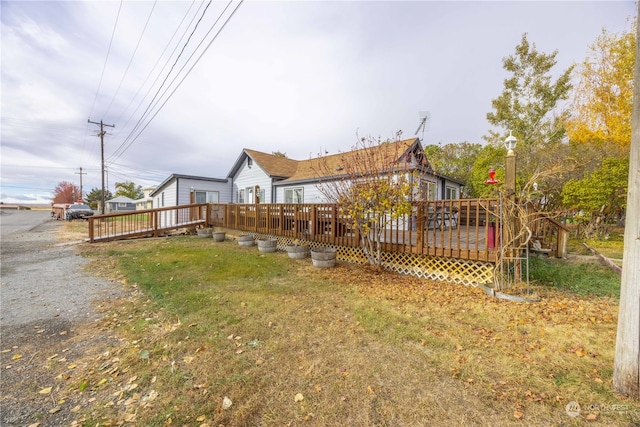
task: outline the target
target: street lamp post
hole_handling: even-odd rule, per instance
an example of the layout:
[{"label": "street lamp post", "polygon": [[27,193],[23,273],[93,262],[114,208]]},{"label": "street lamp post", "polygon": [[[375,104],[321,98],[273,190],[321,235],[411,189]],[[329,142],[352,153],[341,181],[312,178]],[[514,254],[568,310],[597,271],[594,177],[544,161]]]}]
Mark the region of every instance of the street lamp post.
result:
[{"label": "street lamp post", "polygon": [[511,200],[515,199],[516,187],[516,156],[514,152],[517,140],[510,131],[510,135],[505,139],[504,144],[507,151],[505,162],[505,189],[506,197]]}]

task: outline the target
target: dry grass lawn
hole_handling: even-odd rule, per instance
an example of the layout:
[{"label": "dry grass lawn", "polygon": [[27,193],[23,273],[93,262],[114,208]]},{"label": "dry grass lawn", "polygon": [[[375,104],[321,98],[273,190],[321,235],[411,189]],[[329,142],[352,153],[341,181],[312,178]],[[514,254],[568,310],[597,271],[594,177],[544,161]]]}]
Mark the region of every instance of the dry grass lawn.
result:
[{"label": "dry grass lawn", "polygon": [[[525,304],[491,298],[478,289],[373,271],[368,268],[341,263],[334,269],[315,269],[308,260],[290,260],[285,253],[260,254],[256,248],[239,247],[232,239],[218,244],[195,236],[83,245],[83,252],[92,258],[91,269],[98,274],[122,282],[131,296],[101,307],[105,314],[98,327],[100,331],[120,338],[121,346],[84,361],[83,369],[60,378],[70,392],[86,394],[88,404],[78,412],[77,425],[279,426],[284,425],[331,426],[388,426],[627,425],[640,422],[640,404],[612,392],[612,373],[618,304],[615,299],[577,296],[537,287],[541,302]],[[574,400],[582,406],[578,417],[568,416],[565,406]]]}]

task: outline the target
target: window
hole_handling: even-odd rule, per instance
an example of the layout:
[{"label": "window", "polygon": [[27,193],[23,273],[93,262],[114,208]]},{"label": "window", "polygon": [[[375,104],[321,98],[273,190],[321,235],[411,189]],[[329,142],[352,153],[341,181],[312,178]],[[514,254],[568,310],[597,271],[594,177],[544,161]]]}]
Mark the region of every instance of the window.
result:
[{"label": "window", "polygon": [[165,205],[165,194],[163,191],[161,194],[161,207],[164,207]]},{"label": "window", "polygon": [[422,199],[425,200],[436,200],[436,183],[429,181],[423,180],[420,185],[421,195]]},{"label": "window", "polygon": [[218,203],[219,201],[219,192],[215,191],[195,191],[195,199],[194,203]]},{"label": "window", "polygon": [[247,164],[248,168],[251,168],[253,164],[253,159],[249,157],[247,159]]},{"label": "window", "polygon": [[244,189],[240,189],[238,193],[238,203],[243,204],[241,203],[245,203],[245,191]]},{"label": "window", "polygon": [[128,203],[124,202],[118,202],[118,207],[127,207],[128,205]]},{"label": "window", "polygon": [[458,197],[458,189],[454,187],[447,186],[445,190],[445,199],[457,199]]},{"label": "window", "polygon": [[303,188],[289,188],[284,190],[284,198],[285,198],[284,202],[287,203],[294,203],[299,204],[303,203]]}]

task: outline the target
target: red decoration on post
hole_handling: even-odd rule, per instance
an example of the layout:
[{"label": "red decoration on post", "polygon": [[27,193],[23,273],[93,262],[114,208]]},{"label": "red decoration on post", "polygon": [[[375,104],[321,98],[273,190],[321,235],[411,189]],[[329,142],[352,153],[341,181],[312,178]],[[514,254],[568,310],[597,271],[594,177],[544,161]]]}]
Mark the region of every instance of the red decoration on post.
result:
[{"label": "red decoration on post", "polygon": [[495,179],[495,176],[496,172],[494,168],[490,168],[488,172],[489,179],[484,181],[485,184],[490,185],[496,184],[500,182],[499,180]]}]

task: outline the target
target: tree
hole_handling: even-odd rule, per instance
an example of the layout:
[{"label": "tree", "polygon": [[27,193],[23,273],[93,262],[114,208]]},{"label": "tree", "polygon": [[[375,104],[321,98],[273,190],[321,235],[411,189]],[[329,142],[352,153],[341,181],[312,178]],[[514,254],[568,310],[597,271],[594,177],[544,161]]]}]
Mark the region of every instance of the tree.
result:
[{"label": "tree", "polygon": [[[412,213],[411,199],[415,189],[414,178],[409,169],[412,161],[418,160],[414,157],[399,162],[408,146],[401,143],[398,139],[394,142],[362,137],[350,152],[339,155],[319,157],[316,166],[319,179],[318,189],[330,203],[335,203],[341,216],[347,220],[360,237],[360,244],[369,263],[377,267],[382,267],[382,246],[389,223]],[[335,179],[336,171],[340,172],[342,179]]]},{"label": "tree", "polygon": [[275,156],[284,158],[288,158],[286,154],[287,153],[282,152],[278,150],[278,151],[273,152],[271,153]]},{"label": "tree", "polygon": [[605,226],[609,219],[614,217],[620,222],[626,203],[626,198],[629,170],[629,163],[627,158],[620,158],[610,157],[603,160],[600,168],[594,171],[583,179],[572,179],[566,182],[562,191],[562,200],[564,206],[580,213],[577,217],[585,226],[582,231],[586,238],[603,234],[607,231]]},{"label": "tree", "polygon": [[620,225],[624,218],[624,206],[627,189],[628,167],[628,150],[631,140],[633,84],[633,66],[635,58],[635,36],[631,30],[617,34],[612,34],[603,29],[601,34],[591,46],[588,56],[578,67],[578,82],[572,101],[572,114],[566,123],[572,149],[581,160],[573,177],[567,182],[563,191],[563,200],[566,206],[584,212],[577,218],[584,226],[581,231],[586,236],[601,236],[607,233],[606,222],[614,213]]},{"label": "tree", "polygon": [[[88,194],[86,198],[87,203],[90,205],[93,210],[98,210],[99,205],[102,201],[102,190],[98,188],[93,188]],[[113,196],[110,190],[105,190],[105,200],[109,200],[113,198]]]},{"label": "tree", "polygon": [[[614,389],[621,393],[629,395],[636,399],[640,398],[640,262],[640,196],[640,61],[635,61],[632,130],[632,135],[630,147],[630,162],[628,182],[627,213],[627,224],[625,228],[620,300],[620,305],[614,362],[613,383]],[[640,31],[636,30],[636,59],[640,56],[638,49],[640,37]],[[637,6],[636,16],[640,15],[640,2]]]},{"label": "tree", "polygon": [[[483,148],[482,144],[474,143],[470,143],[465,141],[465,142],[444,144],[444,146],[430,145],[424,148],[428,160],[433,169],[438,173],[466,183],[470,180],[474,162]],[[473,189],[465,187],[463,195],[468,196],[472,194],[468,190]]]},{"label": "tree", "polygon": [[57,184],[54,190],[53,203],[75,203],[81,197],[80,190],[78,186],[70,182],[66,181],[62,181]]},{"label": "tree", "polygon": [[134,182],[128,181],[123,182],[116,182],[115,185],[116,190],[115,193],[115,197],[122,196],[127,197],[133,200],[141,199],[144,195],[144,191],[140,185],[136,186]]},{"label": "tree", "polygon": [[609,33],[605,28],[591,46],[588,56],[577,68],[579,80],[573,93],[571,109],[572,113],[567,123],[568,135],[573,142],[606,144],[627,150],[631,141],[633,82],[633,71],[636,41],[633,29],[616,34]]},{"label": "tree", "polygon": [[[487,122],[501,130],[490,130],[484,139],[494,146],[502,149],[503,140],[511,133],[519,140],[515,151],[518,156],[518,182],[528,182],[530,178],[541,171],[550,169],[550,161],[554,167],[561,159],[549,157],[549,150],[559,150],[566,133],[564,123],[568,115],[568,111],[559,109],[560,102],[567,99],[571,88],[570,78],[573,66],[562,72],[556,80],[551,77],[556,61],[557,50],[549,54],[537,52],[535,44],[529,43],[526,32],[515,49],[515,54],[503,58],[503,68],[510,74],[504,81],[504,92],[492,101],[493,111],[487,114]],[[486,176],[486,170],[478,171],[474,169],[472,175],[477,179],[481,176]],[[484,163],[502,163],[505,159],[497,157],[492,159],[487,159]],[[475,180],[472,185],[477,189],[483,185]]]}]

